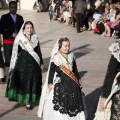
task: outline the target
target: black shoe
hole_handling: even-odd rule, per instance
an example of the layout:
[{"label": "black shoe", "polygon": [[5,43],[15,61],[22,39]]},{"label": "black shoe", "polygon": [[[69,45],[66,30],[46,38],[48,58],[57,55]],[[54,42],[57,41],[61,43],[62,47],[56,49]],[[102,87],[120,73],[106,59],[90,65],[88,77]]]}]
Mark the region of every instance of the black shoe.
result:
[{"label": "black shoe", "polygon": [[6,76],[4,76],[4,78],[0,79],[3,81],[1,82],[6,82]]},{"label": "black shoe", "polygon": [[30,110],[34,109],[33,108],[31,105],[27,106],[26,104],[26,109]]},{"label": "black shoe", "polygon": [[80,33],[80,31],[77,31],[77,33]]},{"label": "black shoe", "polygon": [[37,12],[40,12],[38,9]]}]

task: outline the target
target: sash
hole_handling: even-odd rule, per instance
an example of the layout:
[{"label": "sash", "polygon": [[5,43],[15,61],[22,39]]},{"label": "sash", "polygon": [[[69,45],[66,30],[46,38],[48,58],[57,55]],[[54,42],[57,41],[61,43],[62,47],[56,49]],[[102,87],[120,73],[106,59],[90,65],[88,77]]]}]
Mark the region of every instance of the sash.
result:
[{"label": "sash", "polygon": [[20,40],[20,42],[26,51],[28,51],[28,52],[36,61],[40,66],[40,59],[36,52],[35,53],[32,47],[29,42],[25,39],[21,39],[23,40]]},{"label": "sash", "polygon": [[10,40],[6,39],[3,39],[3,43],[6,44],[14,44],[14,42]]},{"label": "sash", "polygon": [[63,66],[59,68],[67,75],[71,78],[78,84],[79,84],[79,81],[73,72],[69,70],[66,66]]},{"label": "sash", "polygon": [[[63,64],[62,60],[60,59],[60,55],[59,57],[57,52],[50,60],[50,63],[53,62],[58,66],[59,66],[62,71],[68,76],[71,78],[79,85],[78,80],[72,71],[70,70],[64,65]],[[38,112],[37,114],[39,115],[37,116],[41,118],[42,116],[43,111],[44,107],[44,104],[48,96],[50,91],[48,89],[48,76],[49,74],[48,73],[50,72],[47,72],[46,82],[45,83],[42,90],[41,98],[39,103]],[[54,80],[55,80],[53,84],[53,88],[54,88],[54,84],[55,85],[58,80],[59,82],[59,78],[56,77],[56,75],[54,75]],[[48,71],[50,70],[50,65],[49,63]]]}]

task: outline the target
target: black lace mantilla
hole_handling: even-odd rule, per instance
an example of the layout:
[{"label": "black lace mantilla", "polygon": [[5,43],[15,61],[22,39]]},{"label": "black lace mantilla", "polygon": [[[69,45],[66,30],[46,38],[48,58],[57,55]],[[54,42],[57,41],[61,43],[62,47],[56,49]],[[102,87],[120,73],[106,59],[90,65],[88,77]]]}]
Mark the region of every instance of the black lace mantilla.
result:
[{"label": "black lace mantilla", "polygon": [[[83,105],[81,93],[81,90],[79,86],[72,80],[68,80],[68,77],[67,79],[63,79],[61,83],[56,84],[54,88],[54,94],[53,98],[54,110],[58,111],[63,114],[67,114],[71,117],[73,117],[77,115],[79,113],[84,110]],[[70,81],[69,82],[69,83],[66,82]]]}]

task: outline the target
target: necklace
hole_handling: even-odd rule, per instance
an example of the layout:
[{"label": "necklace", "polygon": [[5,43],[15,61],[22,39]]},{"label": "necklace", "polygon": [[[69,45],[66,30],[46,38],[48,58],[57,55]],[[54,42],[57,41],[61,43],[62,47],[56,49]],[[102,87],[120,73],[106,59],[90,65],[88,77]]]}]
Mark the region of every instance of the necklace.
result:
[{"label": "necklace", "polygon": [[60,52],[63,57],[64,57],[67,62],[66,63],[69,69],[70,62],[68,61],[68,57],[67,53],[65,57],[61,52]]}]

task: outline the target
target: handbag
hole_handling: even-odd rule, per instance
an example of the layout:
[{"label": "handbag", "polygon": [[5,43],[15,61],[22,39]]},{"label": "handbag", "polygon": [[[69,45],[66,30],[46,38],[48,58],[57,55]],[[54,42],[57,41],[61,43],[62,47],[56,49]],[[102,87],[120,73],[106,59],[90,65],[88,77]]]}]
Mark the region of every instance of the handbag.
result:
[{"label": "handbag", "polygon": [[93,32],[94,34],[99,32],[99,30],[98,25],[94,30]]}]

